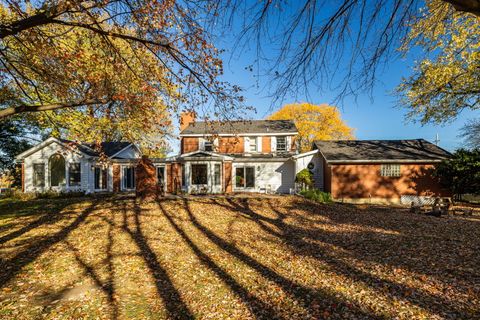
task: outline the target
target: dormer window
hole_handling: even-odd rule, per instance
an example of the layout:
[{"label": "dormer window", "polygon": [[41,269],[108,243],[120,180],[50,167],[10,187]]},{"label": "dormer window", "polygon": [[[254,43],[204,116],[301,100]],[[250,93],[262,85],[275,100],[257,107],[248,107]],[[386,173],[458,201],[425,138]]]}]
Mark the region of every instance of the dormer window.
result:
[{"label": "dormer window", "polygon": [[280,137],[276,137],[276,151],[279,152],[286,152],[287,150],[287,140],[285,136],[278,136]]}]

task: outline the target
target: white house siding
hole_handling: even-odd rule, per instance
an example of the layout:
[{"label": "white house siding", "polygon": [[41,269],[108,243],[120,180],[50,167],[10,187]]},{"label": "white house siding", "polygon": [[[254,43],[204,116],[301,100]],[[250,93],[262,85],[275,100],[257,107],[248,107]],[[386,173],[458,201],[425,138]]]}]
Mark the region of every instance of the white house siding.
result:
[{"label": "white house siding", "polygon": [[[50,189],[50,179],[49,160],[52,155],[59,153],[65,158],[66,170],[66,179],[67,185],[62,188],[56,188],[56,190],[73,191],[91,191],[90,189],[91,184],[89,183],[91,172],[91,161],[84,155],[74,151],[68,150],[57,142],[53,142],[24,158],[24,170],[25,192],[42,192]],[[81,166],[81,182],[80,186],[74,186],[72,187],[68,186],[68,164],[74,162],[79,162]],[[33,165],[38,163],[42,163],[45,167],[45,187],[43,188],[33,187]]]},{"label": "white house siding", "polygon": [[[250,161],[234,162],[232,167],[233,191],[242,192],[240,191],[261,192],[268,189],[279,193],[289,193],[294,187],[294,181],[295,177],[294,168],[294,163],[291,159],[286,161],[281,161],[275,162],[267,161],[263,162],[257,161]],[[235,184],[235,171],[237,167],[255,167],[255,188],[251,189],[247,189],[237,188]]]},{"label": "white house siding", "polygon": [[312,154],[311,152],[308,152],[304,155],[300,154],[296,156],[295,175],[299,172],[304,169],[308,169],[308,164],[311,163],[314,165],[314,168],[310,170],[313,174],[314,183],[314,187],[317,189],[323,190],[324,186],[323,167],[323,162],[318,152]]}]

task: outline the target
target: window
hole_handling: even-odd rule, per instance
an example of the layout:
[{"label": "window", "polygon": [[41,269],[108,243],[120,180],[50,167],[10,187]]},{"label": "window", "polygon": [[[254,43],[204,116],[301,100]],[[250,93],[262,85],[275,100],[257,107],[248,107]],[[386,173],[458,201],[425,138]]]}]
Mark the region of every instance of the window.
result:
[{"label": "window", "polygon": [[81,168],[80,163],[70,163],[69,166],[69,186],[79,186],[81,182]]},{"label": "window", "polygon": [[199,185],[206,185],[207,183],[207,164],[193,164],[191,165],[192,177],[192,184]]},{"label": "window", "polygon": [[49,161],[50,175],[50,185],[54,187],[56,187],[61,186],[66,184],[66,180],[65,176],[66,172],[65,164],[65,160],[63,156],[59,154],[54,154],[56,155],[51,156]]},{"label": "window", "polygon": [[94,170],[94,188],[97,190],[103,190],[107,189],[107,170],[100,167],[95,167]]},{"label": "window", "polygon": [[214,185],[221,185],[221,165],[219,164],[214,164]]},{"label": "window", "polygon": [[204,145],[204,150],[207,151],[212,152],[213,150],[213,143],[211,141],[205,140]]},{"label": "window", "polygon": [[163,167],[158,167],[156,168],[157,172],[157,184],[163,186],[165,181],[165,167],[161,166]]},{"label": "window", "polygon": [[400,165],[398,164],[382,164],[381,167],[381,176],[388,177],[400,177]]},{"label": "window", "polygon": [[235,171],[235,184],[237,188],[254,188],[255,186],[255,168],[253,167],[237,167]]},{"label": "window", "polygon": [[279,152],[283,152],[287,151],[287,144],[286,140],[287,140],[285,136],[280,136],[282,137],[276,137],[276,151]]},{"label": "window", "polygon": [[36,187],[44,187],[45,185],[45,166],[42,162],[41,164],[33,164],[33,186]]},{"label": "window", "polygon": [[250,152],[258,152],[257,139],[256,137],[250,137],[249,140],[249,146]]},{"label": "window", "polygon": [[123,177],[124,189],[135,189],[135,168],[133,167],[124,167],[123,170]]}]

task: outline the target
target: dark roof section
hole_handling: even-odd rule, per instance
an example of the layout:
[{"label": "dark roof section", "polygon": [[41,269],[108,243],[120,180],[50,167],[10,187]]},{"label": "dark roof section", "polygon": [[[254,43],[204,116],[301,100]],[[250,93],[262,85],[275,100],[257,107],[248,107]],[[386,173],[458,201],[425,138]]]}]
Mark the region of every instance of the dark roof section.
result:
[{"label": "dark roof section", "polygon": [[78,143],[74,141],[63,139],[58,139],[62,142],[75,148],[76,147],[80,151],[90,156],[99,156],[102,151],[108,158],[114,155],[131,144],[130,142],[126,142],[122,141],[118,142],[102,142],[100,145],[100,150],[98,150],[94,144]]},{"label": "dark roof section", "polygon": [[452,155],[445,150],[423,139],[416,139],[414,140],[330,140],[324,141],[318,140],[314,142],[314,146],[319,149],[328,162],[373,161],[393,161],[397,160],[416,161],[436,161],[448,158]]},{"label": "dark roof section", "polygon": [[180,133],[181,135],[194,134],[242,134],[265,133],[297,133],[297,128],[292,120],[244,120],[246,121],[214,122],[196,122],[191,124]]}]

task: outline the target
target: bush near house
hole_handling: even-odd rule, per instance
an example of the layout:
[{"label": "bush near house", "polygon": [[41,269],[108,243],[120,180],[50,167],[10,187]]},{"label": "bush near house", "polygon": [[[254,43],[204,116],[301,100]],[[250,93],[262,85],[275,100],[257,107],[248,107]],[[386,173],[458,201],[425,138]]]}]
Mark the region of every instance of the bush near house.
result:
[{"label": "bush near house", "polygon": [[313,188],[314,181],[313,180],[313,174],[306,168],[297,173],[296,175],[295,182],[300,184],[302,185],[302,189],[309,189]]},{"label": "bush near house", "polygon": [[317,189],[311,189],[309,190],[303,190],[299,193],[306,198],[320,203],[328,203],[332,202],[331,194]]}]

